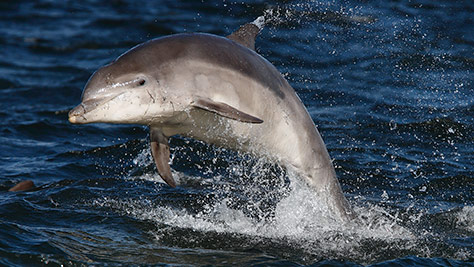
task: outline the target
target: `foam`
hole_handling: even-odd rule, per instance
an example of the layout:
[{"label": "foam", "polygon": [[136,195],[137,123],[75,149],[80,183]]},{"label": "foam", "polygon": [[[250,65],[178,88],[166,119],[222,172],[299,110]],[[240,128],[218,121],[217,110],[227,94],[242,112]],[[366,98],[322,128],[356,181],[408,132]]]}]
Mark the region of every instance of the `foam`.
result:
[{"label": "foam", "polygon": [[474,232],[474,206],[465,206],[456,214],[457,220],[456,225],[460,228],[473,232]]},{"label": "foam", "polygon": [[[212,182],[205,181],[200,184],[212,192],[212,197],[190,209],[184,205],[172,206],[160,204],[142,197],[137,199],[104,197],[94,200],[91,205],[98,207],[107,207],[117,212],[140,220],[154,223],[156,227],[152,234],[158,241],[166,239],[169,227],[206,235],[213,233],[242,235],[249,239],[267,239],[277,243],[285,239],[285,245],[303,250],[308,253],[319,252],[337,254],[344,258],[348,254],[361,258],[359,250],[367,240],[372,240],[395,244],[407,250],[415,246],[419,237],[403,226],[397,214],[393,214],[380,206],[367,204],[359,205],[353,203],[353,207],[358,215],[358,222],[354,222],[342,224],[332,216],[330,211],[324,204],[323,197],[318,195],[294,174],[269,170],[269,164],[262,159],[249,161],[243,157],[233,159],[224,174],[218,174],[210,178]],[[137,168],[144,168],[153,164],[152,156],[148,149],[143,149],[133,161]],[[191,181],[204,181],[203,177],[192,177],[173,170],[173,176],[184,188]],[[127,179],[162,182],[158,174],[152,171],[135,176],[128,174]],[[170,157],[172,162],[177,153],[180,159],[186,152],[176,148]],[[261,209],[259,205],[264,201],[270,203],[271,212]],[[221,157],[222,150],[215,149],[210,156]],[[467,215],[474,210],[467,209],[461,216]],[[473,227],[472,221],[467,220],[469,227]],[[200,188],[193,188],[199,192]]]},{"label": "foam", "polygon": [[[249,203],[245,206],[238,206],[226,190],[232,190],[233,186],[215,186],[217,198],[193,211],[184,207],[174,207],[157,204],[143,198],[135,199],[100,198],[93,201],[92,206],[107,207],[119,213],[144,221],[153,222],[157,226],[152,235],[159,241],[167,236],[168,227],[199,233],[206,235],[211,233],[234,234],[243,235],[250,239],[264,238],[278,242],[284,239],[286,244],[309,253],[325,251],[343,256],[349,253],[356,257],[360,257],[358,250],[366,240],[377,240],[391,243],[404,244],[405,248],[410,248],[416,245],[416,236],[407,229],[399,225],[399,220],[396,215],[391,215],[383,208],[375,205],[369,206],[355,206],[354,208],[359,217],[359,223],[350,223],[342,224],[334,219],[315,193],[296,177],[290,176],[290,183],[289,188],[277,188],[273,194],[281,193],[282,197],[273,207],[273,215],[269,217],[267,212],[253,209],[257,214],[249,215],[247,209],[257,203]],[[257,187],[250,186],[243,194],[254,195],[251,199],[258,201],[258,197],[263,198],[272,192],[259,192]],[[149,152],[139,153],[135,162],[140,165],[152,163],[149,158]],[[259,180],[258,173],[265,173],[263,165],[258,164],[251,173],[254,180]],[[175,178],[182,181],[200,179],[199,177],[188,177],[182,173],[174,172]],[[147,173],[132,179],[140,179],[156,181],[159,177]],[[239,173],[239,165],[249,167],[248,163],[236,162],[231,168]],[[222,184],[226,177],[215,177]]]}]

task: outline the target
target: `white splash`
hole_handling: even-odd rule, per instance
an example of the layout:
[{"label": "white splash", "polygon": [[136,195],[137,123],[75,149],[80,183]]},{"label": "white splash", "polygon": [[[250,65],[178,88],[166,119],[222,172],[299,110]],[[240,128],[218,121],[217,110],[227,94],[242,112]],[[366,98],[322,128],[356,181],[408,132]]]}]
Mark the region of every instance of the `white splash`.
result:
[{"label": "white splash", "polygon": [[462,208],[462,210],[457,213],[457,226],[466,230],[474,232],[474,206],[466,206]]},{"label": "white splash", "polygon": [[[272,217],[265,214],[249,215],[246,208],[253,207],[254,203],[249,203],[245,207],[237,205],[232,198],[224,196],[202,204],[200,211],[191,211],[184,207],[174,207],[157,204],[144,198],[134,199],[101,198],[93,201],[92,206],[108,207],[118,212],[140,220],[154,222],[157,226],[152,234],[159,240],[168,236],[168,227],[190,230],[195,233],[218,233],[243,235],[251,239],[257,239],[261,238],[273,240],[287,240],[288,244],[311,254],[314,250],[320,251],[336,252],[342,255],[349,253],[353,255],[357,254],[365,240],[377,240],[385,242],[403,243],[406,249],[415,245],[417,238],[407,229],[399,225],[399,220],[396,215],[391,215],[385,210],[378,206],[354,206],[355,210],[359,216],[359,222],[341,224],[330,215],[330,211],[321,202],[318,196],[303,182],[295,176],[289,174],[290,184],[281,198],[273,207]],[[228,168],[236,169],[234,174],[240,175],[241,168],[256,168],[250,171],[250,178],[257,182],[269,177],[258,177],[265,175],[264,165],[258,163],[254,166],[245,166],[246,163],[236,162]],[[134,163],[140,166],[152,164],[151,155],[146,149],[135,158]],[[225,186],[216,188],[223,191],[234,190],[235,184],[226,184],[225,177],[214,177],[217,183]],[[190,177],[175,171],[172,175],[179,181],[199,180],[199,177]],[[259,187],[251,187],[244,193],[257,195],[257,198],[265,198],[268,192],[257,192]],[[144,174],[131,179],[141,179],[154,181],[161,180],[157,174]]]},{"label": "white splash", "polygon": [[251,24],[257,25],[256,26],[260,29],[258,30],[262,30],[265,24],[265,17],[263,16],[259,16],[258,18],[254,20]]}]

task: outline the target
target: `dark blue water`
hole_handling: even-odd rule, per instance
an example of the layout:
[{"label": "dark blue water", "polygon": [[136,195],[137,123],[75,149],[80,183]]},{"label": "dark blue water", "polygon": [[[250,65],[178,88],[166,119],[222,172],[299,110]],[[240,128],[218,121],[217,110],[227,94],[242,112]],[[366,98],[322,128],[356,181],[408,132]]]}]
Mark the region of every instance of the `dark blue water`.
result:
[{"label": "dark blue water", "polygon": [[[472,1],[424,1],[420,0],[374,1],[215,1],[43,1],[1,1],[0,9],[0,265],[123,264],[266,265],[284,266],[304,264],[325,265],[474,265],[474,5]],[[164,184],[158,176],[148,148],[148,130],[140,126],[99,124],[79,126],[67,123],[67,111],[80,102],[81,91],[91,73],[138,43],[169,34],[195,31],[224,35],[265,13],[270,21],[257,40],[257,51],[269,60],[286,76],[305,104],[325,140],[344,191],[360,217],[361,225],[340,226],[322,221],[317,215],[318,204],[311,201],[311,192],[278,166],[181,137],[172,138],[172,170],[180,185],[174,189]],[[8,192],[9,188],[22,180],[32,180],[38,187],[26,192]]]}]

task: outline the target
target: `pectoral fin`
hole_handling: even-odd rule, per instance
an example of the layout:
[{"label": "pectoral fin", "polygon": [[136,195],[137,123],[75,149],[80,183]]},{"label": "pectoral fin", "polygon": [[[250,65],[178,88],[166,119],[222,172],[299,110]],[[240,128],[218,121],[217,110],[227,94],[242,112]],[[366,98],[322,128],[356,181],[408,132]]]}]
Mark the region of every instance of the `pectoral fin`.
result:
[{"label": "pectoral fin", "polygon": [[151,146],[151,150],[156,166],[161,177],[168,185],[174,188],[176,184],[172,176],[171,169],[169,165],[170,152],[167,137],[163,135],[161,131],[154,129],[150,129]]},{"label": "pectoral fin", "polygon": [[221,116],[239,121],[243,122],[252,123],[262,123],[263,120],[248,114],[226,104],[221,102],[216,102],[210,99],[200,98],[196,100],[191,104],[194,107],[198,108],[215,113]]}]

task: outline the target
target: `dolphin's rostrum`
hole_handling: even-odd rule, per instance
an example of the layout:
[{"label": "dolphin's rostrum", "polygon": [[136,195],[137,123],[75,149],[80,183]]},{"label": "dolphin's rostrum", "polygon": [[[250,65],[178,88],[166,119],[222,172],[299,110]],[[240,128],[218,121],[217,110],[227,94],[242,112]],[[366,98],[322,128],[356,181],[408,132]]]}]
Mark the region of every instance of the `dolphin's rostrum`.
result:
[{"label": "dolphin's rostrum", "polygon": [[183,135],[217,145],[248,152],[275,160],[288,168],[294,169],[317,193],[323,195],[329,208],[343,220],[353,217],[353,212],[343,194],[326,148],[312,120],[294,90],[273,65],[254,51],[255,38],[264,23],[261,17],[252,23],[248,23],[227,37],[201,33],[172,35],[152,40],[134,47],[109,64],[96,71],[86,84],[82,97],[82,103],[69,112],[70,123],[90,123],[97,122],[142,124],[150,127],[151,148],[153,157],[160,175],[169,186],[176,187],[170,168],[168,136]]}]

